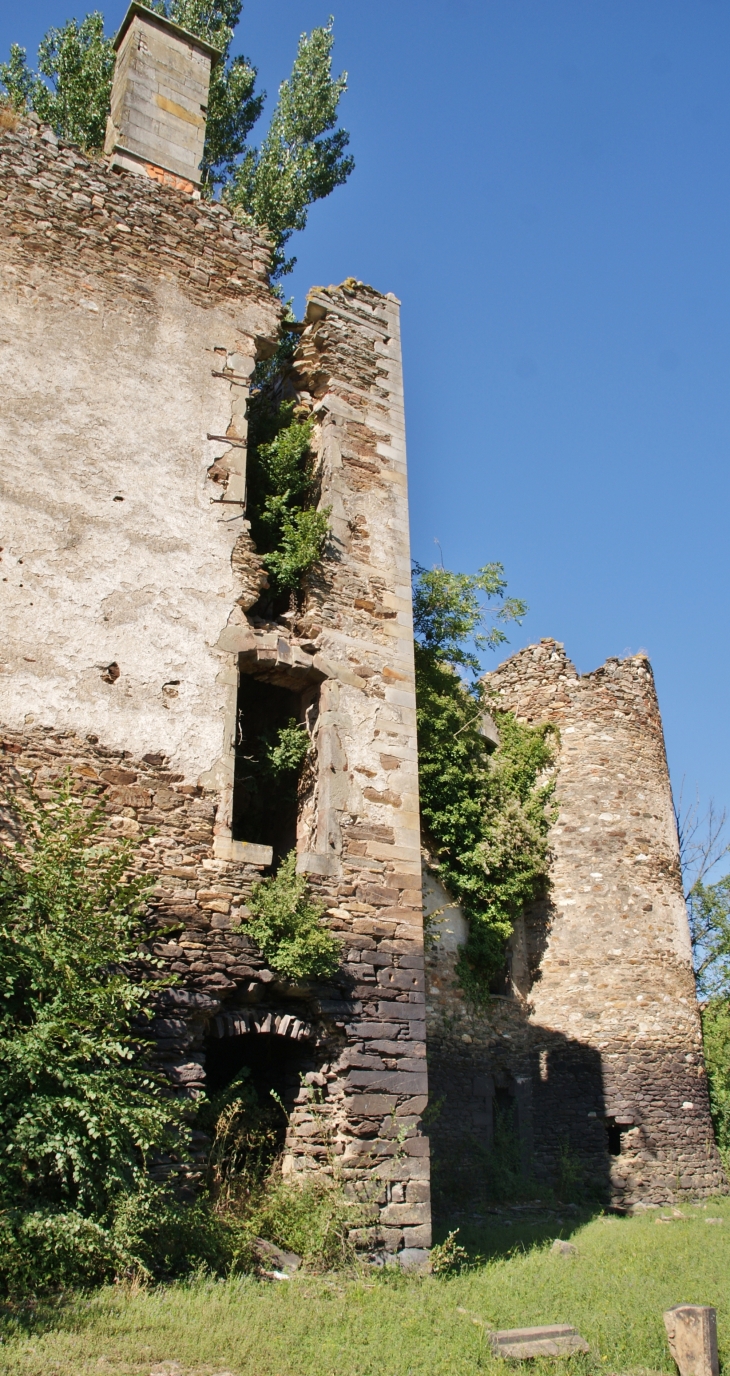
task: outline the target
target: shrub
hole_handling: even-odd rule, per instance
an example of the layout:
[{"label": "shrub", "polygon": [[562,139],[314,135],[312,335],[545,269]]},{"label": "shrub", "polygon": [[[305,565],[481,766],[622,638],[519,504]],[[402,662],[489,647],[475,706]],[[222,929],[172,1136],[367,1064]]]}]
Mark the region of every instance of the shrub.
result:
[{"label": "shrub", "polygon": [[[268,381],[252,401],[249,437],[249,508],[252,536],[270,579],[270,592],[268,602],[299,591],[308,572],[322,559],[329,528],[329,509],[316,511],[316,492],[310,448],[313,429],[312,418],[296,419],[294,402],[275,403],[276,379],[267,375]],[[289,349],[282,357],[282,366],[288,361]]]},{"label": "shrub", "polygon": [[85,1287],[102,1284],[135,1265],[135,1260],[119,1247],[107,1229],[95,1220],[87,1218],[75,1211],[35,1210],[9,1210],[0,1212],[0,1293],[14,1297],[56,1288]]},{"label": "shrub", "polygon": [[254,885],[248,904],[251,914],[246,930],[260,948],[271,968],[292,980],[326,978],[335,974],[340,961],[341,948],[338,940],[322,924],[323,906],[309,897],[306,879],[295,872],[296,854],[292,851],[282,863],[276,875]]},{"label": "shrub", "polygon": [[225,1274],[235,1267],[236,1237],[224,1218],[215,1211],[206,1197],[181,1199],[168,1187],[154,1183],[146,1177],[135,1192],[119,1195],[109,1232],[117,1255],[127,1259],[127,1265],[157,1280],[164,1280],[203,1269],[215,1274]]},{"label": "shrub", "polygon": [[348,1239],[349,1229],[366,1213],[366,1206],[354,1204],[346,1195],[342,1184],[337,1178],[321,1174],[301,1182],[285,1180],[278,1172],[273,1172],[250,1214],[247,1225],[251,1232],[301,1256],[308,1269],[332,1269],[353,1260],[354,1250]]},{"label": "shrub", "polygon": [[[517,721],[512,714],[497,711],[489,701],[481,684],[466,686],[452,666],[437,659],[429,650],[416,646],[416,674],[421,818],[439,865],[439,876],[459,901],[469,921],[469,938],[460,955],[458,971],[463,988],[477,1001],[484,996],[491,978],[501,967],[505,943],[519,914],[546,891],[548,864],[548,831],[555,812],[551,804],[554,782],[547,774],[554,760],[556,734],[551,726],[533,727]],[[481,717],[489,706],[500,733],[500,745],[495,752],[480,731]]]},{"label": "shrub", "polygon": [[119,1190],[133,1190],[152,1151],[184,1149],[185,1131],[181,1106],[166,1093],[167,1083],[150,1070],[147,1044],[141,1031],[153,985],[142,944],[145,903],[150,877],[130,877],[131,842],[103,843],[104,808],[74,794],[69,778],[45,790],[45,801],[29,788],[23,798],[5,795],[6,837],[0,841],[0,987],[3,1003],[0,1015],[0,1200],[17,1207],[25,1201],[101,1215]]}]

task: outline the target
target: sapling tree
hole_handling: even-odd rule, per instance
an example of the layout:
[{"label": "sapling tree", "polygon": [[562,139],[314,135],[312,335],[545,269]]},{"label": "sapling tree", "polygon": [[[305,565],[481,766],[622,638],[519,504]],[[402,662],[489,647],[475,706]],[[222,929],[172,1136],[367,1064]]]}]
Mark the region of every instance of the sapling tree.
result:
[{"label": "sapling tree", "polygon": [[697,991],[700,998],[704,1046],[710,1104],[717,1143],[727,1168],[730,1164],[730,874],[710,883],[709,876],[730,852],[727,837],[727,815],[712,802],[704,812],[697,797],[685,806],[681,790],[675,812]]}]

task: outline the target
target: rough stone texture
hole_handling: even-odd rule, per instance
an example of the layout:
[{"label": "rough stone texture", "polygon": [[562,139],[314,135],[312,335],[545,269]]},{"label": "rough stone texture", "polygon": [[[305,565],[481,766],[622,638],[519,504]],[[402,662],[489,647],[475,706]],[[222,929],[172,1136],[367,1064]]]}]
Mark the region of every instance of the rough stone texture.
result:
[{"label": "rough stone texture", "polygon": [[[420,1249],[430,1245],[428,1142],[418,1128],[427,1088],[417,772],[404,427],[398,301],[355,282],[311,295],[290,389],[316,418],[314,442],[322,506],[332,507],[330,546],[296,616],[265,624],[251,613],[265,579],[245,521],[246,399],[255,359],[271,355],[282,310],[267,284],[268,245],[243,231],[223,209],[82,156],[32,122],[0,137],[0,249],[4,393],[4,628],[0,699],[5,775],[40,785],[69,767],[78,787],[106,794],[112,833],[137,837],[150,826],[138,862],[160,877],[151,915],[153,948],[181,982],[161,995],[155,1030],[161,1059],[179,1092],[195,1095],[218,1044],[261,1035],[285,1050],[290,1120],[283,1166],[290,1173],[338,1168],[359,1208],[355,1239],[363,1248]],[[302,693],[314,750],[298,823],[299,866],[325,901],[328,923],[343,939],[343,967],[331,984],[296,988],[268,971],[246,934],[246,898],[261,855],[230,834],[239,674]]]},{"label": "rough stone texture", "polygon": [[677,1305],[663,1314],[671,1354],[682,1376],[718,1376],[719,1370],[716,1311],[713,1307],[697,1305]]},{"label": "rough stone texture", "polygon": [[475,1174],[488,1175],[495,1096],[508,1096],[518,1129],[524,1169],[557,1185],[565,1195],[581,1183],[623,1207],[725,1188],[711,1125],[675,826],[659,711],[649,662],[644,655],[613,661],[581,678],[557,642],[544,641],[519,653],[485,679],[499,706],[530,722],[553,721],[562,731],[556,792],[561,810],[552,833],[551,901],[524,915],[511,943],[509,993],[494,997],[483,1017],[468,1014],[453,973],[455,955],[437,945],[429,961],[429,1059],[433,1097],[446,1103],[432,1131],[438,1159],[460,1161],[465,1170],[450,1173],[450,1191],[473,1187]]},{"label": "rough stone texture", "polygon": [[546,1325],[541,1327],[496,1331],[490,1335],[490,1344],[494,1355],[515,1360],[523,1360],[547,1356],[552,1357],[566,1357],[579,1353],[588,1353],[589,1345],[578,1333],[576,1329],[566,1325]]}]

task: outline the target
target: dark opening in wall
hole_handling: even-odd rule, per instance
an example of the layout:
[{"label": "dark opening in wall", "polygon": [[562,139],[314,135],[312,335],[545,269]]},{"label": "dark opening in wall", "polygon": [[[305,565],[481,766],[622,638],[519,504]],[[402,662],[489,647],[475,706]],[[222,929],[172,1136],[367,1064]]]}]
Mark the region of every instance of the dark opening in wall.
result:
[{"label": "dark opening in wall", "polygon": [[273,847],[275,865],[295,847],[298,787],[310,740],[302,716],[302,694],[241,673],[238,692],[232,823],[232,839]]},{"label": "dark opening in wall", "polygon": [[499,1123],[504,1131],[512,1135],[516,1135],[518,1130],[515,1097],[511,1087],[495,1087],[493,1103],[495,1126]]},{"label": "dark opening in wall", "polygon": [[620,1123],[614,1118],[606,1118],[606,1124],[609,1153],[612,1156],[621,1156],[623,1148],[623,1134],[629,1131],[633,1125],[628,1123]]},{"label": "dark opening in wall", "polygon": [[308,1046],[274,1034],[251,1033],[244,1035],[208,1038],[205,1045],[206,1091],[212,1096],[225,1089],[245,1068],[249,1073],[245,1083],[253,1087],[261,1109],[270,1113],[278,1151],[283,1146],[288,1117],[300,1089],[302,1077],[314,1064],[311,1050]]}]

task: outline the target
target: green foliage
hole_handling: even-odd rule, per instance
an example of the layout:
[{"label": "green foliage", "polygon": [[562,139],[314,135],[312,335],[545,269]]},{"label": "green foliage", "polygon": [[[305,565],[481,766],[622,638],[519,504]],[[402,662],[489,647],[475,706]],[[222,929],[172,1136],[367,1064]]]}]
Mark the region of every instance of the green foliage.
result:
[{"label": "green foliage", "polygon": [[266,225],[275,239],[275,276],[282,276],[292,270],[297,259],[285,259],[282,250],[294,231],[305,228],[309,206],[346,181],[355,164],[345,152],[350,136],[342,129],[327,133],[336,127],[339,99],[346,89],[346,72],[334,79],[331,74],[331,56],[334,39],[332,18],[327,25],[301,35],[291,77],[279,87],[279,97],[268,132],[258,150],[250,149],[236,169],[224,196],[228,203],[250,214],[257,223]]},{"label": "green foliage", "polygon": [[[269,130],[258,148],[249,146],[248,138],[262,111],[266,93],[255,94],[257,70],[246,57],[229,55],[242,7],[241,0],[150,0],[149,7],[217,48],[222,56],[211,72],[205,145],[201,168],[203,190],[210,197],[216,186],[223,186],[225,200],[239,215],[267,228],[274,243],[274,278],[291,271],[296,259],[285,259],[282,250],[294,231],[305,228],[309,206],[346,181],[355,164],[345,153],[350,135],[336,127],[338,102],[346,89],[346,74],[332,78],[333,21],[300,37],[291,77],[282,83]],[[39,44],[37,73],[29,69],[25,49],[12,44],[9,62],[0,65],[0,81],[16,110],[31,108],[62,137],[92,152],[103,148],[115,59],[111,41],[103,35],[103,15],[95,10],[80,22],[70,19],[62,29],[51,28]]]},{"label": "green foliage", "polygon": [[335,974],[340,962],[340,943],[322,924],[323,906],[309,898],[306,878],[295,873],[296,855],[293,851],[282,863],[276,875],[254,885],[248,904],[252,915],[245,930],[258,945],[271,968],[293,980],[326,978]]},{"label": "green foliage", "polygon": [[205,146],[201,168],[203,190],[210,196],[216,184],[224,183],[231,177],[236,161],[246,150],[248,136],[261,114],[266,93],[254,94],[257,70],[245,56],[230,57],[230,48],[242,8],[241,0],[157,0],[151,6],[175,23],[209,43],[221,53],[221,58],[212,69],[208,99]]},{"label": "green foliage", "polygon": [[290,1182],[277,1173],[271,1176],[257,1206],[251,1213],[249,1225],[259,1235],[301,1256],[308,1269],[325,1270],[339,1267],[353,1259],[354,1249],[348,1238],[349,1228],[359,1221],[365,1221],[366,1206],[353,1204],[346,1196],[341,1182],[336,1175],[317,1174],[315,1178],[301,1182]]},{"label": "green foliage", "polygon": [[713,998],[702,1010],[703,1040],[711,1110],[717,1144],[722,1155],[726,1170],[730,1170],[730,1001],[726,998]]},{"label": "green foliage", "polygon": [[[490,705],[482,684],[465,685],[455,666],[478,667],[476,649],[504,638],[476,628],[485,624],[485,613],[478,600],[478,590],[501,596],[504,585],[498,565],[492,565],[472,579],[440,569],[428,572],[416,566],[414,584],[416,619],[416,682],[421,816],[439,863],[439,876],[461,904],[469,921],[470,937],[460,953],[458,972],[463,986],[475,1001],[484,996],[503,959],[504,946],[519,913],[545,893],[548,865],[547,836],[554,813],[551,801],[555,783],[547,776],[554,760],[556,732],[549,726],[531,727]],[[482,716],[489,707],[500,733],[500,746],[493,755],[480,729]],[[524,603],[505,604],[508,618],[524,615]]]},{"label": "green foliage", "polygon": [[38,51],[38,75],[28,68],[25,50],[15,44],[11,47],[9,63],[0,64],[0,80],[16,109],[28,106],[59,135],[89,150],[98,150],[103,147],[115,59],[111,41],[103,35],[103,14],[94,10],[79,23],[73,18],[61,28],[51,28],[41,41]]},{"label": "green foliage", "polygon": [[25,1199],[99,1212],[117,1191],[132,1189],[151,1151],[181,1145],[180,1107],[165,1095],[162,1082],[148,1069],[142,1025],[152,985],[145,973],[142,919],[150,876],[130,877],[131,843],[105,844],[99,839],[104,825],[103,809],[74,794],[70,779],[50,787],[47,802],[29,790],[25,801],[6,796],[6,820],[16,839],[0,842],[0,1134],[0,1199],[15,1206]]},{"label": "green foliage", "polygon": [[232,1206],[239,1210],[260,1194],[261,1187],[269,1173],[277,1153],[281,1129],[285,1116],[279,1104],[272,1099],[262,1105],[251,1082],[249,1069],[244,1068],[221,1092],[200,1104],[197,1117],[198,1125],[212,1132],[212,1141],[208,1156],[208,1186],[212,1196],[218,1205]]},{"label": "green foliage", "polygon": [[[502,628],[489,623],[491,615],[501,622],[516,621],[519,625],[528,609],[522,600],[504,597],[507,584],[503,576],[503,566],[498,563],[487,564],[474,575],[458,574],[439,566],[429,570],[416,563],[414,567],[413,596],[414,631],[420,645],[434,660],[469,669],[476,674],[480,667],[479,653],[488,648],[493,649],[507,640]],[[485,594],[487,601],[497,598],[500,604],[496,612],[484,605],[479,593]]]},{"label": "green foliage", "polygon": [[267,771],[275,780],[284,775],[298,772],[310,749],[310,742],[304,725],[291,718],[287,726],[279,728],[275,744],[267,746],[265,756]]},{"label": "green foliage", "polygon": [[296,420],[294,402],[286,402],[272,409],[266,396],[261,396],[252,411],[249,457],[249,495],[248,510],[253,538],[269,575],[272,597],[300,589],[306,575],[323,556],[328,530],[329,507],[319,512],[314,509],[315,492],[310,452],[313,423],[312,419]]},{"label": "green foliage", "polygon": [[456,1240],[460,1230],[458,1228],[449,1232],[442,1243],[434,1245],[431,1249],[430,1259],[432,1275],[442,1276],[460,1272],[468,1266],[470,1260],[468,1250],[460,1245]]},{"label": "green foliage", "polygon": [[56,1211],[46,1208],[25,1211],[10,1209],[0,1212],[0,1294],[16,1297],[58,1288],[83,1287],[102,1284],[127,1270],[131,1259],[117,1247],[109,1231],[98,1222],[75,1211]]},{"label": "green foliage", "polygon": [[730,993],[730,874],[713,884],[696,883],[688,895],[688,908],[698,994],[706,998],[727,997]]},{"label": "green foliage", "polygon": [[[108,1233],[118,1257],[126,1259],[126,1269],[151,1279],[164,1280],[203,1269],[213,1274],[225,1274],[236,1268],[238,1250],[236,1230],[229,1227],[226,1219],[212,1209],[209,1200],[203,1195],[193,1198],[181,1199],[167,1186],[156,1184],[148,1178],[141,1180],[137,1191],[119,1196]],[[115,1274],[121,1273],[118,1261]]]}]

